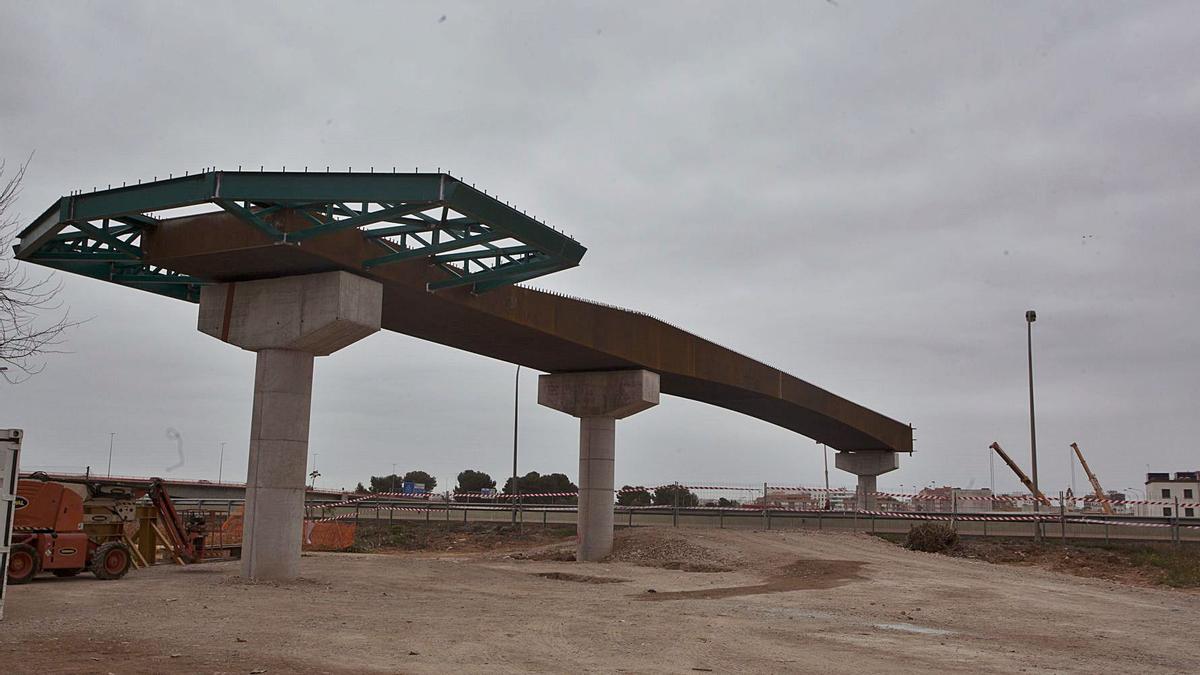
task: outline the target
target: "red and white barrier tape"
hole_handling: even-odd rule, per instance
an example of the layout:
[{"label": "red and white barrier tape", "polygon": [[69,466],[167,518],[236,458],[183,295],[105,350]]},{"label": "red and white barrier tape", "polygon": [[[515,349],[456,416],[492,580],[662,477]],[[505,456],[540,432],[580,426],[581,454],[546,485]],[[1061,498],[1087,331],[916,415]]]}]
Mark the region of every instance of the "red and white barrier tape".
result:
[{"label": "red and white barrier tape", "polygon": [[400,497],[416,499],[428,499],[432,493],[406,493],[381,492],[375,493],[363,494],[334,503],[328,504],[321,504],[320,506],[328,508],[346,506],[373,499],[382,498],[395,498]]},{"label": "red and white barrier tape", "polygon": [[678,488],[692,490],[698,490],[713,491],[718,490],[744,492],[761,493],[762,487],[730,486],[696,485],[684,484],[664,484],[659,486],[651,487],[640,486],[623,488],[615,491],[619,494],[628,493],[647,493],[656,491],[661,489]]},{"label": "red and white barrier tape", "polygon": [[[963,495],[948,496],[916,493],[871,492],[867,496],[901,498],[913,501],[994,501],[1030,503],[1036,501],[1032,495],[995,495],[989,496]],[[1107,503],[1113,505],[1157,505],[1170,506],[1176,503],[1172,500],[1115,500],[1084,497],[1061,497],[1049,495],[1044,503],[1051,501],[1058,502],[1062,501],[1092,503]],[[807,493],[829,493],[853,497],[857,491],[842,488],[804,487],[798,486],[768,486],[768,491]],[[1182,508],[1200,508],[1200,503],[1182,502],[1178,504]]]},{"label": "red and white barrier tape", "polygon": [[[1172,506],[1176,503],[1172,500],[1116,500],[1100,499],[1081,497],[1070,498],[1070,499],[1087,503],[1107,503],[1111,505],[1155,505]],[[1180,507],[1193,508],[1200,507],[1200,503],[1194,503],[1182,502],[1177,505]]]},{"label": "red and white barrier tape", "polygon": [[[862,510],[837,511],[786,507],[772,507],[765,510],[774,513],[782,512],[821,515],[851,516],[856,515],[913,520],[991,522],[1062,522],[1061,516],[1052,514],[1028,514],[992,515],[933,513]],[[1090,524],[1123,527],[1135,527],[1200,529],[1200,525],[1187,525],[1167,523],[1151,523],[1083,518],[1076,516],[1065,519],[1068,524]],[[735,511],[764,513],[762,505],[739,505],[735,506],[699,506],[681,507],[685,511],[708,510]],[[354,513],[309,519],[310,523],[334,522],[359,517]],[[427,511],[427,507],[384,506],[372,506],[375,511]],[[670,505],[623,506],[627,510],[669,510],[674,508]],[[547,507],[546,510],[571,511],[574,507]]]},{"label": "red and white barrier tape", "polygon": [[[994,495],[990,496],[960,495],[948,496],[920,493],[870,492],[866,496],[891,498],[919,502],[931,501],[938,502],[958,501],[977,502],[1030,503],[1037,501],[1032,495]],[[615,494],[650,493],[663,489],[676,488],[707,491],[720,490],[753,493],[760,493],[762,488],[753,487],[677,484],[665,484],[654,487],[638,486],[615,490]],[[355,496],[336,503],[319,505],[325,508],[334,508],[352,505],[376,498],[430,499],[434,493],[379,492]],[[1112,505],[1154,505],[1171,506],[1175,504],[1174,500],[1116,500],[1082,497],[1061,498],[1050,495],[1043,503],[1057,502],[1084,503],[1106,503]],[[834,488],[795,486],[768,486],[767,491],[799,493],[817,493],[846,498],[855,497],[856,491],[845,488]],[[510,500],[519,495],[509,493],[491,493],[472,492],[451,494],[453,498],[472,498],[502,500]],[[578,492],[521,493],[519,498],[553,498],[578,497]],[[1180,508],[1200,508],[1200,503],[1179,503]]]},{"label": "red and white barrier tape", "polygon": [[333,521],[343,520],[356,517],[356,514],[350,513],[352,514],[346,514],[316,519],[310,519],[309,523],[310,522],[317,523],[334,522]]},{"label": "red and white barrier tape", "polygon": [[427,492],[416,493],[394,492],[378,492],[376,493],[371,493],[371,496],[378,497],[397,498],[420,499],[429,499],[433,493]]},{"label": "red and white barrier tape", "polygon": [[470,493],[452,493],[452,497],[457,498],[463,497],[472,498],[488,498],[500,500],[501,499],[507,500],[518,496],[522,498],[559,497],[573,497],[579,494],[576,492],[556,492],[534,493],[521,493],[518,495],[514,493],[483,493],[474,492]]}]

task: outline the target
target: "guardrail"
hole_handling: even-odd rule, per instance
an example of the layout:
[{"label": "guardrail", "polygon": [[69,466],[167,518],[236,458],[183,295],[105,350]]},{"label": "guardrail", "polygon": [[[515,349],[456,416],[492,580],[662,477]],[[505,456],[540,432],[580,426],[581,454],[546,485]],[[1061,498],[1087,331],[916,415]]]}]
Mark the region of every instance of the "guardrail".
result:
[{"label": "guardrail", "polygon": [[[618,505],[614,507],[616,525],[629,527],[646,526],[703,527],[775,530],[802,529],[861,532],[880,534],[905,534],[916,520],[949,522],[962,536],[1035,537],[1039,528],[1047,540],[1142,541],[1182,543],[1200,543],[1200,522],[1190,524],[1169,518],[1067,514],[993,513],[923,513],[867,511],[812,511],[787,509],[732,507],[678,507],[664,506],[632,507]],[[513,521],[514,507],[454,502],[415,502],[363,500],[354,504],[313,502],[307,505],[311,518],[322,521],[347,520],[358,522],[402,521],[503,523]],[[576,524],[575,505],[536,505],[524,504],[515,509],[518,523],[547,526]]]}]

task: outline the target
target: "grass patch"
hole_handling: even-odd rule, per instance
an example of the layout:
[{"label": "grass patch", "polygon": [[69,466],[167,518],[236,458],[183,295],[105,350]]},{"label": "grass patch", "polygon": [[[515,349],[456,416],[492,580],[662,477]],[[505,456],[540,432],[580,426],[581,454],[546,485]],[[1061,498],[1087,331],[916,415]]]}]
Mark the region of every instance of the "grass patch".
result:
[{"label": "grass patch", "polygon": [[[1078,576],[1104,579],[1139,586],[1164,586],[1182,589],[1200,589],[1200,549],[1192,545],[1178,550],[1168,543],[1116,542],[1111,543],[1075,541],[1065,545],[1051,539],[1038,543],[1028,539],[969,537],[959,539],[957,544],[941,551],[944,555],[979,560],[995,564],[1032,566]],[[901,546],[907,543],[902,535],[880,535],[882,539]]]},{"label": "grass patch", "polygon": [[1166,551],[1155,549],[1148,548],[1131,552],[1131,560],[1139,566],[1157,569],[1161,574],[1161,584],[1177,588],[1200,588],[1200,556],[1194,551]]}]

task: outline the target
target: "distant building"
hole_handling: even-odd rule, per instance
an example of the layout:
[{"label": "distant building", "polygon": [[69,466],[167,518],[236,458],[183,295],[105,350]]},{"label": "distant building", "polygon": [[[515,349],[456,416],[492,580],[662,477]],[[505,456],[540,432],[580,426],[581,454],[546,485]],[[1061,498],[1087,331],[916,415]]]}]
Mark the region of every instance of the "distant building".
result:
[{"label": "distant building", "polygon": [[912,507],[914,511],[923,512],[949,512],[951,508],[951,492],[953,488],[948,486],[933,488],[924,488],[912,499]]},{"label": "distant building", "polygon": [[[1106,514],[1103,503],[1093,491],[1081,499],[1073,499],[1072,491],[1067,489],[1067,507],[1069,511],[1075,511],[1086,514]],[[1124,504],[1127,498],[1124,493],[1110,490],[1101,498],[1107,500],[1114,513],[1123,514],[1132,514],[1130,505]]]},{"label": "distant building", "polygon": [[851,511],[856,509],[857,499],[855,492],[848,491],[846,492],[834,492],[826,493],[825,497],[827,501],[827,510],[842,511]]},{"label": "distant building", "polygon": [[[765,502],[768,507],[773,508],[800,510],[816,510],[821,508],[823,500],[821,496],[809,492],[787,491],[767,492]],[[763,497],[759,497],[754,502],[760,506],[764,503]]]},{"label": "distant building", "polygon": [[1014,493],[995,495],[992,504],[992,510],[1000,512],[1019,512],[1023,510],[1022,505],[1028,505],[1031,512],[1032,508],[1032,503],[1028,494]]},{"label": "distant building", "polygon": [[954,511],[961,513],[979,513],[992,511],[994,501],[992,492],[989,488],[973,489],[967,489],[946,486],[935,488],[924,488],[913,500],[913,510],[923,512],[931,512],[948,513]]},{"label": "distant building", "polygon": [[896,512],[908,510],[908,505],[895,497],[884,495],[877,497],[877,510],[885,512]]},{"label": "distant building", "polygon": [[[1200,509],[1197,505],[1200,500],[1200,471],[1182,471],[1174,473],[1174,478],[1168,473],[1148,473],[1145,484],[1146,500],[1165,503],[1137,505],[1137,515],[1145,516],[1195,518],[1200,514]],[[1176,500],[1179,504],[1179,514],[1174,513]]]}]

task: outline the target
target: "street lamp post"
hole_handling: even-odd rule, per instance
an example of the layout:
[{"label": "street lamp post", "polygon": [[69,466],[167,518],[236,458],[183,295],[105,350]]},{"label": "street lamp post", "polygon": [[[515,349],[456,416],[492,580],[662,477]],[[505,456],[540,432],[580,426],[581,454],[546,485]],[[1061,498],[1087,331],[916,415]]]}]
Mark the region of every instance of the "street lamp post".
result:
[{"label": "street lamp post", "polygon": [[[1027,326],[1027,344],[1030,418],[1031,450],[1032,481],[1035,493],[1034,506],[1035,515],[1040,512],[1040,500],[1037,496],[1041,494],[1039,489],[1036,437],[1033,368],[1032,345],[1032,324],[1037,318],[1035,310],[1028,310],[1025,315]],[[1035,537],[1037,541],[1041,541],[1042,535],[1041,519],[1037,519],[1035,530]]]},{"label": "street lamp post", "polygon": [[220,442],[219,466],[218,473],[218,483],[222,483],[223,467],[223,455],[226,442]]},{"label": "street lamp post", "polygon": [[824,471],[825,491],[824,495],[825,509],[828,510],[829,504],[829,483],[828,460],[828,452],[827,445],[822,444],[823,449]]},{"label": "street lamp post", "polygon": [[106,475],[107,476],[111,477],[111,465],[115,435],[115,432],[110,432],[110,446],[108,455],[108,459]]},{"label": "street lamp post", "polygon": [[517,471],[518,447],[519,398],[519,379],[521,366],[518,363],[514,383],[514,412],[513,435],[513,451],[512,484],[513,494],[511,495],[512,503],[512,522],[514,525],[518,523],[519,495],[519,481]]}]

